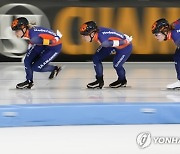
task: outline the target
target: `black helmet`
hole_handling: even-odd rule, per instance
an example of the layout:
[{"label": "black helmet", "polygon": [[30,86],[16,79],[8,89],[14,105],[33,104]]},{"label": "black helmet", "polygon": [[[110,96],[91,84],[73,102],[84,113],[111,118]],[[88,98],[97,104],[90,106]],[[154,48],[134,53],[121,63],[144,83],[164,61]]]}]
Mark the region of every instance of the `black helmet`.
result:
[{"label": "black helmet", "polygon": [[152,32],[153,34],[158,33],[162,33],[166,35],[167,35],[167,33],[169,30],[170,26],[167,20],[163,18],[162,18],[158,20],[152,25]]},{"label": "black helmet", "polygon": [[80,28],[80,34],[83,35],[88,35],[92,33],[93,32],[97,32],[98,30],[98,28],[95,22],[93,21],[89,21],[83,24],[82,25]]},{"label": "black helmet", "polygon": [[25,17],[20,17],[14,20],[13,21],[11,25],[12,30],[14,31],[18,30],[22,30],[24,28],[28,28],[29,22]]}]

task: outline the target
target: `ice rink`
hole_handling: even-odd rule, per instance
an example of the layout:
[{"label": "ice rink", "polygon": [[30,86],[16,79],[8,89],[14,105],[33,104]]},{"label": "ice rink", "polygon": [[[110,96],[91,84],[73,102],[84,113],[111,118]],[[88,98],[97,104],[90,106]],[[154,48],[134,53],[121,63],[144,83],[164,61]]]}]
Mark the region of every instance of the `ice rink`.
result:
[{"label": "ice rink", "polygon": [[[16,84],[25,80],[24,68],[22,63],[1,63],[0,68],[1,72],[0,81],[0,89],[1,93],[0,98],[1,106],[21,104],[46,104],[77,103],[103,103],[144,103],[180,103],[180,90],[166,90],[166,85],[176,81],[176,75],[173,63],[144,63],[126,63],[125,66],[128,82],[128,86],[125,88],[112,89],[107,86],[118,78],[117,77],[111,63],[104,63],[104,73],[105,87],[100,90],[87,89],[86,84],[94,80],[94,72],[92,63],[58,63],[58,65],[63,65],[63,69],[57,77],[52,80],[48,80],[49,73],[34,73],[34,80],[35,86],[30,90],[19,90],[15,89]],[[10,127],[0,128],[0,154],[86,154],[150,154],[179,154],[180,150],[180,143],[164,143],[164,137],[173,137],[180,138],[180,124],[149,125],[107,125],[59,126],[37,127]],[[136,138],[142,132],[149,132],[151,135],[152,143],[147,147],[143,149],[137,145]],[[158,143],[153,143],[153,137],[161,137]]]},{"label": "ice rink", "polygon": [[58,77],[52,80],[48,80],[49,73],[34,73],[34,83],[35,85],[32,90],[16,90],[15,88],[16,84],[20,82],[25,81],[25,75],[24,68],[22,63],[1,63],[0,67],[1,73],[0,79],[1,85],[0,84],[1,95],[0,97],[1,105],[14,104],[28,104],[51,103],[95,103],[124,102],[122,103],[129,102],[140,102],[144,103],[149,102],[180,102],[180,95],[179,91],[166,91],[166,85],[177,81],[174,67],[174,63],[129,63],[125,64],[125,67],[127,76],[128,84],[126,88],[114,89],[108,88],[109,84],[117,79],[116,73],[112,66],[112,63],[104,63],[104,75],[105,85],[102,90],[94,90],[86,88],[87,83],[91,82],[95,80],[95,74],[92,63],[58,63],[65,68],[60,73]]}]

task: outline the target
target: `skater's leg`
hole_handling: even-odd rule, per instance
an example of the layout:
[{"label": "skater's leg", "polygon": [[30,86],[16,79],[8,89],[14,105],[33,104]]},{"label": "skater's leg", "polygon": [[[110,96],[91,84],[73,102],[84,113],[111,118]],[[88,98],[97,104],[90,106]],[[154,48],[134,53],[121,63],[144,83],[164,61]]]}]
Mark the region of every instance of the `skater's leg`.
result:
[{"label": "skater's leg", "polygon": [[123,65],[127,60],[131,54],[132,50],[132,46],[130,43],[130,45],[122,49],[118,50],[117,51],[113,61],[113,67],[114,67],[116,71],[118,76],[118,80],[110,84],[109,86],[112,88],[125,87],[127,83],[126,76],[126,72],[123,66]]},{"label": "skater's leg", "polygon": [[24,82],[22,82],[16,85],[16,88],[19,89],[29,89],[34,85],[33,82],[33,71],[32,66],[35,59],[37,59],[40,53],[44,48],[43,46],[38,46],[34,45],[30,48],[29,48],[26,54],[24,61],[25,70],[26,74],[26,81]]},{"label": "skater's leg", "polygon": [[61,45],[54,47],[47,47],[46,49],[34,63],[32,67],[33,71],[40,72],[51,72],[51,73],[49,77],[49,79],[51,79],[55,77],[60,72],[61,68],[61,67],[56,66],[48,64],[52,61],[59,55],[61,49]]},{"label": "skater's leg", "polygon": [[170,84],[167,85],[167,89],[173,89],[180,88],[180,48],[177,48],[174,55],[175,68],[177,75],[177,77],[178,81],[174,83]]},{"label": "skater's leg", "polygon": [[101,47],[103,48],[98,49],[96,53],[93,56],[93,61],[94,67],[96,74],[96,81],[92,82],[87,85],[88,88],[100,88],[100,89],[104,86],[103,73],[103,67],[102,63],[103,59],[110,55],[110,54],[113,49],[114,48],[105,48]]}]

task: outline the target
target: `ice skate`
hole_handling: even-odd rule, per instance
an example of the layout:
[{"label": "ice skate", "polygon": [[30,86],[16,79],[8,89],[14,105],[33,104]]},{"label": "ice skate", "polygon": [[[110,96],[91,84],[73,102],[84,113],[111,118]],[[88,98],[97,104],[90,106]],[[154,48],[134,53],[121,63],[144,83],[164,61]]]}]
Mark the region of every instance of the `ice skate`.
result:
[{"label": "ice skate", "polygon": [[32,89],[30,88],[34,85],[33,81],[27,80],[26,81],[18,84],[16,86],[17,89]]},{"label": "ice skate", "polygon": [[49,79],[52,79],[58,75],[58,74],[62,69],[62,67],[61,66],[57,67],[59,66],[55,66],[55,68],[51,73],[49,77]]},{"label": "ice skate", "polygon": [[180,81],[178,80],[177,82],[170,84],[168,84],[166,88],[169,89],[173,89],[171,90],[176,89],[180,89]]},{"label": "ice skate", "polygon": [[118,78],[118,80],[110,84],[109,87],[113,88],[126,87],[127,83],[127,82],[126,78],[125,80],[119,80]]},{"label": "ice skate", "polygon": [[104,82],[103,77],[97,77],[96,75],[96,78],[97,80],[93,82],[88,84],[87,87],[93,89],[102,89],[103,85],[104,87]]}]

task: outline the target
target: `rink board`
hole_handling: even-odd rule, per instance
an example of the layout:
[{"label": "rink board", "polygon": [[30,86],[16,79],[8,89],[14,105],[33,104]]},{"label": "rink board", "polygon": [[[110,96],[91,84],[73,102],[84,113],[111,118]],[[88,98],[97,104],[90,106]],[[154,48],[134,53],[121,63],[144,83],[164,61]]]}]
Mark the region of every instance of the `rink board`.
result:
[{"label": "rink board", "polygon": [[112,125],[135,124],[176,124],[180,123],[180,103],[116,103],[102,104],[98,103],[94,104],[87,104],[78,103],[74,104],[64,104],[28,105],[9,105],[0,107],[0,127],[23,126],[50,126],[71,125]]}]

